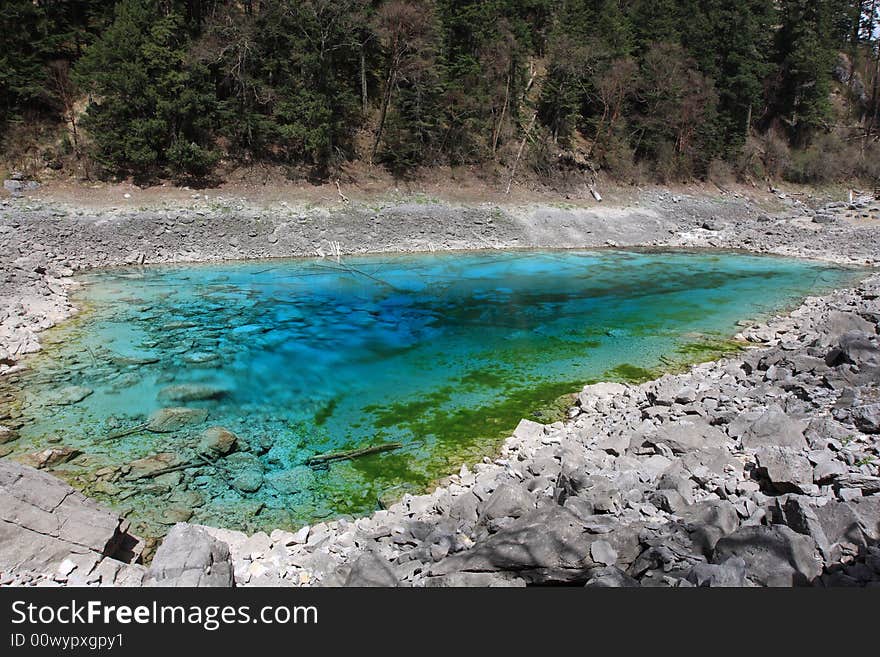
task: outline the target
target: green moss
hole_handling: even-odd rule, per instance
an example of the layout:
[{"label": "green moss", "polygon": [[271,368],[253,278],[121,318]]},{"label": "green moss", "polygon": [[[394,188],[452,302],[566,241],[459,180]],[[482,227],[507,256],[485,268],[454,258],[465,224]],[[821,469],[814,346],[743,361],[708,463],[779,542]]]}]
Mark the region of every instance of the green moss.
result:
[{"label": "green moss", "polygon": [[657,378],[658,374],[656,371],[650,370],[627,363],[625,363],[606,371],[602,380],[611,381],[633,383],[642,383]]}]

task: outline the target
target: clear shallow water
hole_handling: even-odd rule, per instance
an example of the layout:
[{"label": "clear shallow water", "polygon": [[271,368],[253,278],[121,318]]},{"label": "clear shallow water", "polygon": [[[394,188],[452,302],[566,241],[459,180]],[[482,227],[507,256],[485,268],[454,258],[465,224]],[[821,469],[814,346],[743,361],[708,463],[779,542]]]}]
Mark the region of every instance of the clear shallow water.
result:
[{"label": "clear shallow water", "polygon": [[[493,252],[351,258],[342,261],[298,260],[116,270],[86,275],[80,300],[92,310],[66,326],[47,333],[46,349],[21,378],[13,410],[23,424],[12,456],[57,444],[79,448],[85,454],[56,471],[101,500],[132,511],[136,525],[147,535],[162,534],[162,527],[193,513],[192,521],[249,529],[293,526],[329,516],[371,512],[379,498],[425,487],[432,481],[492,452],[522,416],[551,421],[565,404],[556,400],[592,380],[647,378],[663,364],[705,360],[726,348],[738,320],[755,318],[798,302],[803,296],[852,280],[856,272],[797,260],[728,254],[561,251],[557,252]],[[220,470],[206,467],[130,483],[117,467],[163,451],[191,461],[202,429],[222,425],[240,436],[240,454],[225,460]],[[161,435],[144,430],[110,440],[114,432],[142,425],[152,412],[170,405],[206,409],[208,422]],[[303,464],[310,455],[392,441],[402,442],[403,449],[315,469]],[[210,386],[216,398],[193,401],[169,401],[180,385]],[[76,404],[58,405],[58,393],[71,385],[94,391]],[[236,479],[243,471],[249,482],[242,491]]]}]

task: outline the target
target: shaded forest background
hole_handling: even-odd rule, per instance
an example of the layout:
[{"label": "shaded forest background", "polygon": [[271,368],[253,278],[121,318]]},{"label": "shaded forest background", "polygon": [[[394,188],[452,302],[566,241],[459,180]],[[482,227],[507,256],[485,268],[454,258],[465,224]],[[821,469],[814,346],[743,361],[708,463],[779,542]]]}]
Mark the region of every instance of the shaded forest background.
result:
[{"label": "shaded forest background", "polygon": [[600,172],[621,182],[785,179],[806,184],[880,179],[880,0],[177,0],[3,0],[0,10],[0,156],[7,166],[37,175],[49,168],[81,178],[195,181],[218,181],[230,168],[263,165],[280,166],[291,178],[330,179],[351,162],[385,168],[399,177],[418,176],[433,166],[469,167],[511,178],[517,170],[545,179],[571,174],[595,177]]}]

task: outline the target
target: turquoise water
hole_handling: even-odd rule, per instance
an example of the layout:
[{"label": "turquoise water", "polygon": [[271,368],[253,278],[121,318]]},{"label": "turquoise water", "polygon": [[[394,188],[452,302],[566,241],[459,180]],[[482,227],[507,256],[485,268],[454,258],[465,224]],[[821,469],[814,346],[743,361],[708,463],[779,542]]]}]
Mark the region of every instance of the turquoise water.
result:
[{"label": "turquoise water", "polygon": [[[45,350],[18,383],[13,415],[21,426],[12,457],[53,445],[73,446],[84,454],[55,470],[92,495],[131,513],[141,531],[152,536],[179,518],[249,530],[296,525],[336,515],[365,513],[406,490],[415,490],[493,452],[521,417],[555,420],[566,403],[558,399],[589,381],[648,377],[669,364],[708,359],[726,347],[738,320],[755,318],[798,302],[804,295],[852,280],[855,272],[802,261],[727,253],[541,252],[522,251],[349,258],[342,260],[298,260],[112,270],[85,275],[79,301],[91,310],[72,322],[47,334]],[[200,434],[208,426],[223,426],[239,435],[239,452],[219,462],[130,482],[125,465],[157,453],[171,453],[169,464],[194,461]],[[208,420],[168,433],[154,433],[142,427],[153,412],[168,406],[206,409]],[[304,464],[311,455],[398,441],[401,449],[317,468]],[[72,385],[93,391],[80,401],[59,406],[59,393]],[[182,391],[209,399],[188,400]]]}]

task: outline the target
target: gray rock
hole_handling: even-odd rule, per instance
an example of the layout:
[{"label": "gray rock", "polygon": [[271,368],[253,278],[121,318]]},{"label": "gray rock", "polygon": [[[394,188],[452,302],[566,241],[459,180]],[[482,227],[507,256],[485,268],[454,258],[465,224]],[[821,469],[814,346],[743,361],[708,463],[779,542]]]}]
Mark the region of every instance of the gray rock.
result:
[{"label": "gray rock", "polygon": [[616,567],[611,566],[604,568],[599,568],[591,571],[590,576],[584,586],[588,588],[635,588],[640,586],[638,581]]},{"label": "gray rock", "polygon": [[851,331],[860,331],[867,334],[874,333],[874,329],[872,324],[855,313],[851,312],[832,311],[825,320],[817,326],[820,332],[820,342],[826,346],[837,344],[842,336]]},{"label": "gray rock", "polygon": [[746,576],[746,563],[741,557],[732,557],[719,564],[701,563],[694,565],[685,578],[689,582],[698,587],[721,587],[725,588],[740,587],[748,587],[749,583]]},{"label": "gray rock", "polygon": [[777,407],[772,407],[763,412],[751,413],[745,413],[732,422],[727,432],[732,436],[741,438],[743,447],[747,449],[755,449],[772,446],[799,449],[806,449],[807,445],[804,432],[808,425],[807,421],[794,419],[790,417]]},{"label": "gray rock", "polygon": [[344,585],[348,587],[398,587],[398,579],[388,562],[370,549],[361,554],[352,566]]},{"label": "gray rock", "polygon": [[857,428],[864,433],[875,434],[880,433],[880,403],[871,403],[853,407],[851,411],[851,416],[854,423]]},{"label": "gray rock", "polygon": [[880,366],[880,350],[875,343],[871,340],[871,336],[863,331],[851,331],[840,337],[837,347],[831,350],[826,356],[826,363],[833,366],[845,363],[875,367]]},{"label": "gray rock", "polygon": [[663,424],[652,434],[646,436],[645,442],[652,445],[665,444],[675,453],[680,454],[705,448],[718,448],[723,446],[728,442],[723,432],[702,419],[693,419],[689,418]]},{"label": "gray rock", "polygon": [[145,587],[232,587],[234,583],[232,559],[227,545],[211,536],[204,529],[185,523],[178,523],[169,532],[156,552],[144,582]]},{"label": "gray rock", "polygon": [[804,486],[813,484],[813,469],[808,459],[797,451],[786,447],[761,447],[756,453],[759,475],[767,480],[776,491],[782,493],[803,492]]},{"label": "gray rock", "polygon": [[593,542],[590,546],[590,554],[592,559],[595,563],[607,566],[613,566],[617,561],[618,555],[610,543],[602,538]]},{"label": "gray rock", "polygon": [[720,539],[733,533],[739,526],[739,517],[732,503],[726,500],[710,500],[697,503],[683,510],[679,514],[685,524],[694,545],[707,557],[711,555],[717,543]]},{"label": "gray rock", "polygon": [[559,583],[586,582],[590,570],[596,566],[590,557],[590,545],[594,539],[577,516],[570,511],[556,505],[531,512],[478,543],[471,549],[449,557],[433,565],[430,570],[429,575],[447,575],[459,572],[490,572],[505,571],[515,574],[529,583]]},{"label": "gray rock", "polygon": [[128,533],[128,522],[96,502],[86,497],[52,475],[9,460],[0,460],[0,571],[32,570],[37,571],[55,570],[60,563],[70,555],[91,555],[129,560],[136,557],[142,547],[138,539]]},{"label": "gray rock", "polygon": [[482,509],[480,520],[484,522],[504,517],[518,518],[527,512],[535,508],[534,498],[531,494],[519,485],[506,482],[499,485],[488,499]]},{"label": "gray rock", "polygon": [[263,483],[263,468],[259,459],[252,454],[242,452],[238,452],[227,457],[226,461],[228,468],[234,475],[230,483],[233,487],[242,492],[249,493],[255,492],[260,489]]},{"label": "gray rock", "polygon": [[822,572],[821,562],[816,553],[817,547],[813,539],[795,532],[791,529],[783,525],[767,526],[746,526],[719,540],[715,547],[713,558],[713,562],[717,564],[723,563],[733,557],[740,557],[746,564],[747,579],[756,585],[772,587],[787,587],[811,584]]},{"label": "gray rock", "polygon": [[63,406],[76,404],[92,394],[93,390],[89,388],[81,386],[68,386],[55,392],[50,399],[49,403],[53,405],[59,405]]},{"label": "gray rock", "polygon": [[491,588],[509,588],[526,587],[526,582],[522,579],[507,573],[480,573],[458,572],[447,575],[427,578],[424,582],[426,587],[433,588],[468,587]]}]

